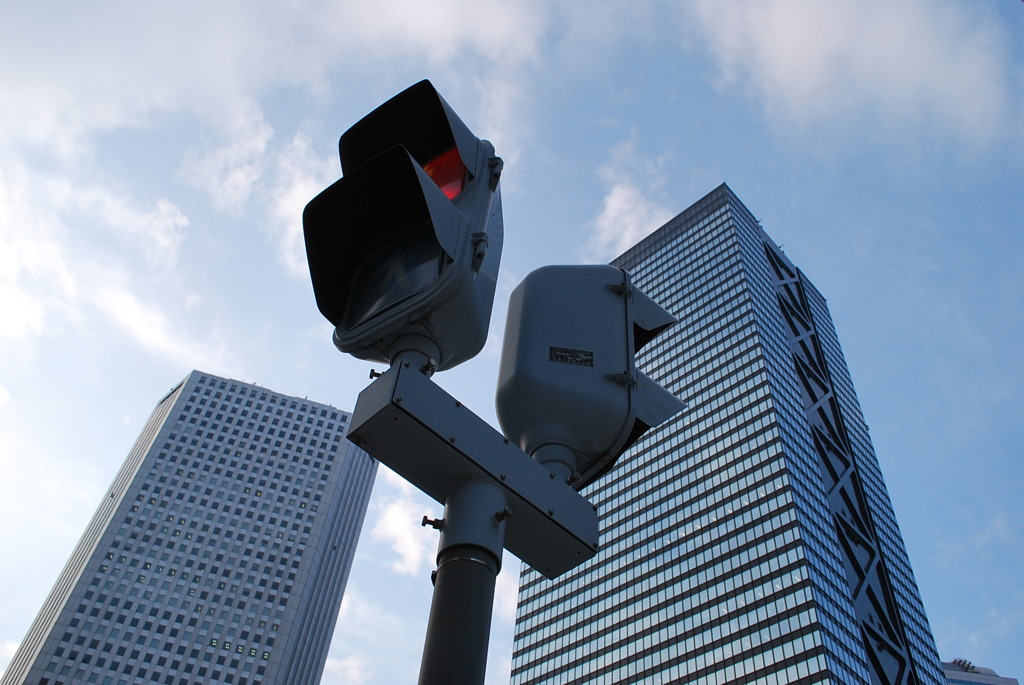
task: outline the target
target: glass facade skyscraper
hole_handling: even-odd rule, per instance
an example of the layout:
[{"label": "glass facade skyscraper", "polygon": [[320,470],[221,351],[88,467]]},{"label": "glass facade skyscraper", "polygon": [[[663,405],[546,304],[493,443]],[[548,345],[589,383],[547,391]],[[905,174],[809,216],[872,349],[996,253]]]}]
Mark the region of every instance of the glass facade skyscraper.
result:
[{"label": "glass facade skyscraper", "polygon": [[375,475],[376,462],[344,438],[349,415],[330,406],[275,393],[263,388],[194,371],[160,400],[4,674],[1,685],[116,685],[220,683],[312,685],[319,682]]},{"label": "glass facade skyscraper", "polygon": [[972,662],[962,659],[955,659],[950,662],[942,662],[943,671],[948,685],[1019,685],[1017,678],[1003,677],[990,668],[975,666]]},{"label": "glass facade skyscraper", "polygon": [[724,183],[617,259],[641,290],[679,317],[680,322],[646,347],[638,358],[641,369],[689,404],[683,414],[645,435],[604,478],[585,491],[601,514],[601,548],[596,557],[552,582],[525,567],[521,579],[512,668],[513,685],[545,683],[728,683],[943,684],[940,662],[890,502],[824,298],[782,252]]}]

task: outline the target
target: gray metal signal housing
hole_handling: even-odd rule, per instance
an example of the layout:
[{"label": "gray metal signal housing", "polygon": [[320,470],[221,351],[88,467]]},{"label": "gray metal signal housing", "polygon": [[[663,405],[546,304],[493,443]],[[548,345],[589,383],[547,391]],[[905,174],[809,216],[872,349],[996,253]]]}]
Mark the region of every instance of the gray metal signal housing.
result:
[{"label": "gray metal signal housing", "polygon": [[[449,505],[451,493],[473,482],[489,483],[501,493],[509,510],[487,512],[480,523],[492,527],[504,520],[504,547],[548,578],[554,578],[594,556],[598,542],[598,520],[594,506],[527,455],[416,369],[400,363],[389,369],[360,393],[351,422],[348,438],[438,502]],[[445,530],[447,536],[458,535],[456,530]],[[494,552],[500,558],[500,548]]]},{"label": "gray metal signal housing", "polygon": [[530,273],[511,295],[499,372],[496,405],[498,419],[505,435],[579,491],[611,468],[618,457],[646,431],[657,426],[683,409],[686,404],[636,369],[634,355],[657,335],[676,322],[676,318],[632,285],[629,273],[611,265],[547,266]]},{"label": "gray metal signal housing", "polygon": [[[312,199],[303,212],[304,237],[313,288],[319,310],[335,327],[333,341],[339,350],[361,359],[391,363],[406,349],[427,353],[437,371],[448,369],[475,356],[486,342],[503,239],[503,226],[499,185],[502,163],[489,142],[477,138],[427,80],[404,90],[359,121],[343,134],[338,146],[344,176]],[[452,182],[457,186],[446,191],[440,187]]]}]

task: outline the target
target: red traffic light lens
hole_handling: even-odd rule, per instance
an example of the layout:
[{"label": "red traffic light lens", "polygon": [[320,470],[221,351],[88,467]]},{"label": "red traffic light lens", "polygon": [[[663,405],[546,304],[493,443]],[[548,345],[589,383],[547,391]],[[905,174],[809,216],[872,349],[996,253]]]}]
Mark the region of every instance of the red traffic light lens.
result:
[{"label": "red traffic light lens", "polygon": [[454,200],[462,191],[466,182],[467,170],[459,154],[457,147],[453,147],[435,157],[423,165],[424,171],[438,186],[450,200]]}]

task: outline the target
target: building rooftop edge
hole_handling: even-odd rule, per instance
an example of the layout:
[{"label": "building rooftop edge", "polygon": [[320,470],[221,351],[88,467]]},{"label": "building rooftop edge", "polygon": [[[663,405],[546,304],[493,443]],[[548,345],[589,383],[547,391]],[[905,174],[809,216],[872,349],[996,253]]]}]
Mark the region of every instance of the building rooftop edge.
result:
[{"label": "building rooftop edge", "polygon": [[309,403],[324,407],[350,415],[352,411],[339,408],[331,404],[278,391],[254,382],[240,380],[197,369],[193,369],[180,381],[173,385],[165,397],[173,392],[181,385],[197,375],[208,376],[222,381],[240,384],[252,388],[273,393],[278,396],[290,399]]}]

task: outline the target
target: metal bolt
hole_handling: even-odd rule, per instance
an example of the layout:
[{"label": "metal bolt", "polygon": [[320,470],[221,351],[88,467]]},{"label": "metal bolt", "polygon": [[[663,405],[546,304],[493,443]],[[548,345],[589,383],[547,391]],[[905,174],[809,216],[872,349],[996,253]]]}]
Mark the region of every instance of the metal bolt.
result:
[{"label": "metal bolt", "polygon": [[425,527],[429,526],[437,530],[443,530],[444,526],[444,519],[431,519],[425,514],[422,519],[421,526]]}]

